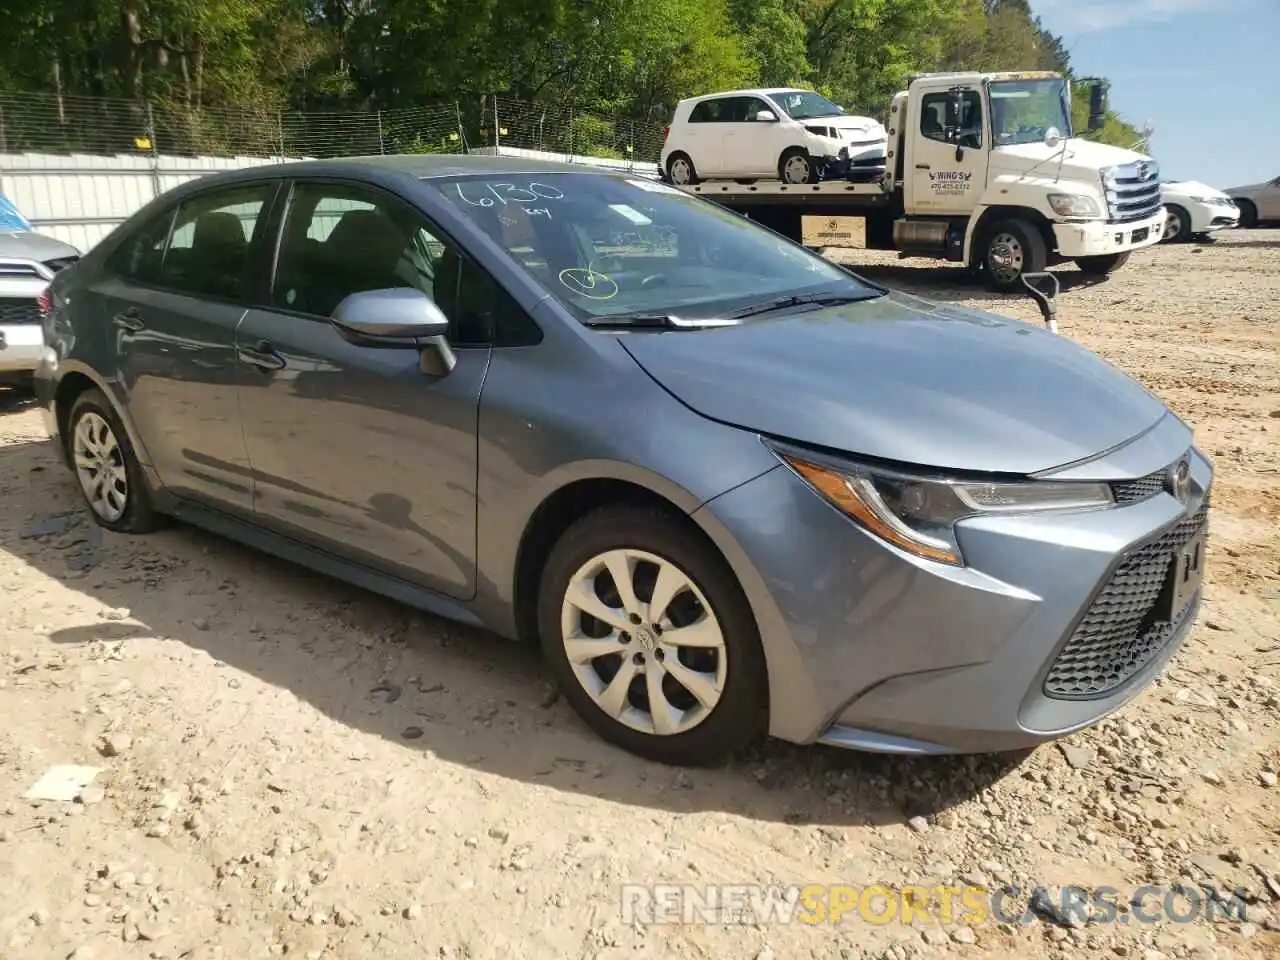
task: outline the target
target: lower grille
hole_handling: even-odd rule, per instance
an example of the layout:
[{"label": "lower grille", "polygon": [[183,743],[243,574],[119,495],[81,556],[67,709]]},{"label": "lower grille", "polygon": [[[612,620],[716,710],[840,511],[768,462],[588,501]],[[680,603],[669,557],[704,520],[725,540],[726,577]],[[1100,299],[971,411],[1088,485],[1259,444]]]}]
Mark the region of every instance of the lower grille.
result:
[{"label": "lower grille", "polygon": [[1051,698],[1073,700],[1096,699],[1110,694],[1139,672],[1165,647],[1184,620],[1192,603],[1175,613],[1172,620],[1155,620],[1155,608],[1165,587],[1167,576],[1177,552],[1206,527],[1209,506],[1208,497],[1195,515],[1183,519],[1157,539],[1133,552],[1122,562],[1054,661],[1043,684],[1044,693]]},{"label": "lower grille", "polygon": [[26,299],[0,298],[0,325],[31,324],[40,324],[41,316],[36,298]]}]

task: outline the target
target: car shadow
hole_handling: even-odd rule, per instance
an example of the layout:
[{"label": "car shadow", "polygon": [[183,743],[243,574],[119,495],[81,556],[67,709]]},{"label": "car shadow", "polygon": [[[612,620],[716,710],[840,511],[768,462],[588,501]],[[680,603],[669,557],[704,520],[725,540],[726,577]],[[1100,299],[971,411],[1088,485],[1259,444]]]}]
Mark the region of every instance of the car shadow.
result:
[{"label": "car shadow", "polygon": [[725,767],[684,771],[641,760],[598,740],[551,689],[535,649],[414,610],[192,527],[180,525],[143,537],[118,536],[95,525],[82,505],[73,477],[59,461],[52,442],[45,440],[0,445],[0,484],[10,492],[10,511],[0,522],[0,547],[40,572],[108,609],[127,609],[123,622],[95,621],[49,632],[51,644],[75,647],[97,641],[160,638],[203,651],[219,663],[287,691],[339,723],[444,760],[514,780],[625,804],[679,812],[717,810],[760,821],[858,826],[902,823],[913,816],[940,814],[973,797],[1017,769],[1030,753],[932,758],[887,757],[763,740]]}]

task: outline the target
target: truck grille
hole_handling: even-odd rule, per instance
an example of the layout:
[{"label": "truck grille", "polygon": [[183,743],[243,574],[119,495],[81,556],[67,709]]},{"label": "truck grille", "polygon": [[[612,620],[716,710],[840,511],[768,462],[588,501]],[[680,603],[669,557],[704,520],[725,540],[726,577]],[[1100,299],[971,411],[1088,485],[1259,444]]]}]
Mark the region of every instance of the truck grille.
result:
[{"label": "truck grille", "polygon": [[1110,694],[1145,667],[1167,644],[1186,617],[1192,603],[1175,613],[1172,621],[1154,620],[1153,615],[1175,555],[1207,524],[1209,497],[1194,515],[1181,520],[1161,536],[1125,557],[1053,662],[1042,687],[1046,695],[1054,699],[1079,700],[1096,699]]},{"label": "truck grille", "polygon": [[1140,220],[1152,215],[1162,206],[1159,167],[1155,161],[1144,161],[1113,168],[1105,182],[1110,221],[1120,223]]},{"label": "truck grille", "polygon": [[0,298],[0,325],[37,324],[41,323],[41,316],[36,299]]}]

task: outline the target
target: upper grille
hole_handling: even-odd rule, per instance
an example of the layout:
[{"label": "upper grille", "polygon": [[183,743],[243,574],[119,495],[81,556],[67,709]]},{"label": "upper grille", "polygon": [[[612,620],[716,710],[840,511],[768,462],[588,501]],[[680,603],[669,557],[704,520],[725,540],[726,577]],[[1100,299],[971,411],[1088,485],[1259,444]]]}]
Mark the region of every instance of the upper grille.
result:
[{"label": "upper grille", "polygon": [[1116,502],[1122,504],[1135,502],[1147,499],[1161,492],[1164,488],[1167,476],[1167,470],[1161,470],[1135,480],[1114,482],[1110,485]]},{"label": "upper grille", "polygon": [[1153,161],[1145,161],[1113,168],[1111,177],[1106,179],[1107,197],[1110,218],[1111,222],[1125,222],[1143,219],[1155,213],[1163,205],[1158,165]]},{"label": "upper grille", "polygon": [[36,299],[22,299],[0,298],[0,324],[37,324],[41,322],[41,316]]},{"label": "upper grille", "polygon": [[1176,553],[1206,526],[1210,501],[1208,497],[1194,516],[1185,517],[1157,539],[1134,551],[1122,561],[1054,661],[1042,686],[1047,697],[1072,700],[1097,699],[1113,692],[1147,665],[1171,638],[1184,619],[1191,604],[1175,613],[1172,621],[1155,620],[1155,607],[1165,586],[1167,575]]}]

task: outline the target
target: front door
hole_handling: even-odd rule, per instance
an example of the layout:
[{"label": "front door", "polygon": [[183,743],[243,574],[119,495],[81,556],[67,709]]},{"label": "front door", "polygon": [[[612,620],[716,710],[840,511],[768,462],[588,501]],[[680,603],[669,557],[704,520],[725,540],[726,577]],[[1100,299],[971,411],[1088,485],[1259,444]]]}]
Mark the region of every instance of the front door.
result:
[{"label": "front door", "polygon": [[91,309],[105,335],[115,339],[119,368],[113,381],[151,463],[169,492],[245,511],[251,510],[251,485],[237,402],[237,385],[244,372],[236,361],[235,331],[247,308],[245,289],[255,248],[260,244],[278,181],[266,181],[205,192],[161,213],[113,253],[105,278],[88,289],[82,309]]},{"label": "front door", "polygon": [[944,90],[924,93],[919,99],[916,117],[905,138],[908,146],[905,172],[909,187],[905,205],[907,214],[968,216],[984,192],[989,145],[984,130],[981,93],[976,89],[968,89],[964,91],[960,128],[956,141],[948,140],[944,123],[948,92]]},{"label": "front door", "polygon": [[331,182],[299,182],[294,186],[283,226],[277,265],[267,304],[250,310],[238,330],[237,342],[249,378],[239,392],[244,434],[254,478],[254,505],[259,521],[319,547],[451,596],[467,599],[475,592],[477,423],[480,392],[490,359],[486,335],[457,324],[450,336],[457,355],[457,366],[444,377],[423,373],[419,350],[353,345],[327,319],[346,295],[365,290],[412,286],[430,295],[452,319],[456,316],[462,261],[417,211],[395,197],[366,186]]},{"label": "front door", "polygon": [[[788,118],[776,108],[756,96],[733,97],[723,101],[728,108],[725,120],[717,125],[721,134],[719,152],[724,161],[724,172],[740,177],[755,176],[776,177],[782,152],[788,144],[784,143],[786,131],[784,123]],[[769,110],[775,114],[775,121],[761,121],[756,118],[760,110]]]},{"label": "front door", "polygon": [[1266,185],[1257,196],[1259,218],[1265,220],[1280,220],[1280,176]]}]

